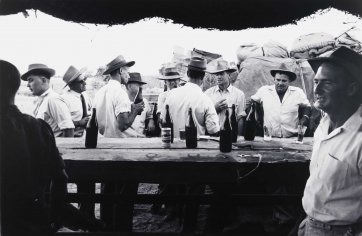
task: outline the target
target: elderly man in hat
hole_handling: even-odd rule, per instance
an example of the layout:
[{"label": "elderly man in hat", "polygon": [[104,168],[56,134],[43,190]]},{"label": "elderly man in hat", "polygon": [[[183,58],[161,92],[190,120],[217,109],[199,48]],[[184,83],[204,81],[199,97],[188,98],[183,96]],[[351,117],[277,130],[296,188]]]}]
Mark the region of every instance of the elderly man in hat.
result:
[{"label": "elderly man in hat", "polygon": [[[260,103],[264,111],[264,125],[274,137],[290,137],[297,134],[298,124],[305,126],[308,125],[310,114],[310,104],[304,92],[299,87],[290,86],[290,83],[294,81],[297,77],[295,73],[288,69],[286,65],[283,62],[278,69],[271,70],[270,72],[274,79],[274,85],[266,86],[261,87],[253,96],[251,96],[252,101]],[[298,111],[303,111],[303,114],[299,114]],[[303,110],[299,108],[303,106]],[[302,118],[299,120],[300,115]]]},{"label": "elderly man in hat", "polygon": [[66,104],[59,94],[53,91],[50,86],[50,78],[55,75],[55,70],[50,68],[43,64],[30,64],[28,71],[21,76],[21,79],[28,82],[28,86],[33,95],[38,97],[35,103],[35,107],[33,113],[35,118],[39,118],[45,120],[49,124],[53,131],[55,136],[58,137],[62,136],[65,137],[73,137],[74,133],[74,127],[69,110]]},{"label": "elderly man in hat", "polygon": [[239,128],[239,133],[241,134],[243,123],[242,117],[246,117],[245,108],[245,96],[243,92],[237,88],[231,85],[231,74],[236,71],[236,68],[230,68],[228,62],[224,60],[214,60],[208,64],[208,73],[216,75],[217,79],[217,85],[212,87],[205,91],[205,94],[209,96],[215,105],[215,108],[219,116],[219,121],[222,122],[225,118],[225,110],[229,108],[229,114],[232,115],[232,105],[235,105],[236,110],[236,114]]},{"label": "elderly man in hat", "polygon": [[106,65],[107,67],[103,74],[106,75],[110,74],[110,79],[108,83],[99,90],[95,95],[93,103],[93,107],[96,108],[99,131],[104,137],[121,138],[133,136],[136,137],[135,133],[127,129],[131,126],[139,112],[143,111],[144,107],[144,102],[136,104],[131,102],[125,89],[122,85],[126,85],[129,78],[129,67],[133,66],[136,62],[132,61],[128,62],[120,55]]},{"label": "elderly man in hat", "polygon": [[[103,224],[94,218],[88,217],[76,209],[69,203],[64,202],[67,192],[67,177],[63,160],[56,146],[54,135],[48,123],[43,120],[21,113],[14,104],[15,95],[20,85],[20,74],[16,67],[8,62],[0,60],[0,98],[1,106],[0,133],[1,183],[0,195],[1,235],[9,236],[28,235],[52,235],[63,224],[69,227],[93,231],[102,230]],[[48,196],[45,191],[50,192]]]},{"label": "elderly man in hat", "polygon": [[[206,69],[206,60],[198,57],[192,57],[188,66],[187,74],[189,81],[183,86],[170,91],[165,101],[165,105],[169,105],[169,110],[174,123],[174,130],[184,129],[186,122],[189,108],[192,108],[193,116],[197,130],[198,135],[204,135],[206,131],[210,134],[214,134],[218,133],[220,128],[219,123],[219,119],[212,101],[207,95],[203,93],[201,87]],[[165,118],[166,111],[165,107],[162,107],[161,118]],[[174,132],[175,137],[179,137],[179,132]]]},{"label": "elderly man in hat", "polygon": [[314,82],[315,106],[327,113],[322,119],[314,135],[313,150],[310,165],[310,176],[306,184],[302,201],[307,216],[300,225],[298,235],[302,236],[317,235],[362,235],[362,133],[362,60],[362,56],[347,47],[341,47],[326,57],[322,57],[308,60],[315,74]]},{"label": "elderly man in hat", "polygon": [[[147,128],[147,132],[153,133],[155,129],[155,126],[153,118],[152,110],[147,99],[142,97],[143,103],[144,101],[145,106],[144,110],[138,115],[136,117],[132,125],[129,129],[133,130],[137,133],[137,137],[145,137],[146,131],[145,129]],[[143,81],[140,73],[130,73],[130,78],[129,78],[126,86],[127,88],[128,95],[130,100],[135,102],[136,101],[136,97],[142,94],[142,86],[147,83]]]},{"label": "elderly man in hat", "polygon": [[70,89],[61,95],[61,96],[65,101],[70,111],[71,115],[75,128],[74,133],[74,137],[81,137],[88,122],[91,108],[91,102],[88,96],[84,93],[82,93],[86,91],[86,77],[84,77],[82,73],[87,69],[83,68],[79,70],[73,66],[70,66],[63,76],[63,81],[66,83],[64,89],[67,85]]}]

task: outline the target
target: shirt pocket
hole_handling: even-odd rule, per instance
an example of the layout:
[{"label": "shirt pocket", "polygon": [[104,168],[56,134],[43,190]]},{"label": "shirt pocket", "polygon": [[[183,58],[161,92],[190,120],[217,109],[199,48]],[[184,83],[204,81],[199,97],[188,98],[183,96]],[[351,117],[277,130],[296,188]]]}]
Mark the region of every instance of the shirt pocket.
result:
[{"label": "shirt pocket", "polygon": [[331,191],[335,191],[340,189],[346,186],[346,181],[348,181],[349,166],[347,162],[344,161],[338,156],[334,153],[328,153],[328,154],[325,158],[320,167],[319,177],[323,183],[324,183],[326,188],[330,189]]}]

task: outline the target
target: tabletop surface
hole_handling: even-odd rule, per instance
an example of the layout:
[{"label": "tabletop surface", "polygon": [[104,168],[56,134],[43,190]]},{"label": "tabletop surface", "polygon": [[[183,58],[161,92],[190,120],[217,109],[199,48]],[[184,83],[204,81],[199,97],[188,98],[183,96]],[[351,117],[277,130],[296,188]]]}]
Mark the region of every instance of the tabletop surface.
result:
[{"label": "tabletop surface", "polygon": [[198,147],[195,149],[187,149],[184,140],[175,139],[169,149],[162,148],[161,138],[110,138],[98,137],[98,144],[96,149],[86,149],[84,143],[84,138],[56,138],[56,142],[61,154],[65,160],[111,161],[123,161],[160,162],[235,162],[239,163],[250,162],[305,162],[310,159],[312,146],[312,138],[304,138],[304,144],[299,144],[295,143],[296,138],[273,138],[273,140],[268,142],[264,141],[262,137],[256,137],[254,141],[244,141],[243,137],[239,137],[237,142],[233,144],[232,152],[226,153],[219,152],[219,145],[218,138],[204,136],[198,142]]}]

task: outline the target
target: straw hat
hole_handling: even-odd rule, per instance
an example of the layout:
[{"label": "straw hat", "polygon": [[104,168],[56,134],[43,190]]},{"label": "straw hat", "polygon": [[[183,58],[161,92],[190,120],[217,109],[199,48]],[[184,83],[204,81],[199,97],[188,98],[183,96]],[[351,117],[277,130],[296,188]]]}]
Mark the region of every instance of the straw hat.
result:
[{"label": "straw hat", "polygon": [[71,65],[65,73],[63,77],[63,81],[66,83],[64,87],[64,88],[68,85],[74,81],[78,79],[79,80],[85,80],[85,78],[79,76],[86,71],[86,69],[85,67],[80,70]]},{"label": "straw hat", "polygon": [[211,74],[215,74],[217,73],[226,71],[227,72],[231,72],[229,73],[236,71],[236,68],[234,68],[230,67],[229,63],[225,60],[220,59],[220,60],[217,59],[212,61],[207,65],[207,69],[206,71]]},{"label": "straw hat", "polygon": [[115,58],[115,59],[108,63],[106,69],[103,73],[103,75],[106,75],[115,70],[125,66],[130,67],[134,65],[135,63],[135,61],[131,61],[127,62],[122,55],[120,55]]}]

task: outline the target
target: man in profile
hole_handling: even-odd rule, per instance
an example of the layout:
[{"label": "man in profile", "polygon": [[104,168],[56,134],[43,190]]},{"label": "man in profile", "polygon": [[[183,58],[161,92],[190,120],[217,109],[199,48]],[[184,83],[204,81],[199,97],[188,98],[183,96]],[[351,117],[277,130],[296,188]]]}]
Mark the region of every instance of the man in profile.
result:
[{"label": "man in profile", "polygon": [[[67,176],[63,160],[56,147],[54,135],[50,126],[43,120],[21,113],[14,104],[15,95],[20,85],[20,74],[15,66],[8,62],[0,60],[0,133],[1,143],[0,148],[1,200],[0,205],[1,215],[1,236],[44,236],[51,235],[59,229],[63,224],[86,230],[96,230],[103,226],[97,220],[89,218],[82,214],[70,204],[65,203],[65,197],[67,193]],[[45,195],[50,185],[50,199]]]},{"label": "man in profile", "polygon": [[33,113],[34,117],[42,119],[48,123],[52,129],[53,132],[56,137],[74,137],[74,127],[69,110],[63,99],[50,87],[50,81],[51,77],[55,75],[55,70],[43,64],[30,64],[28,70],[28,71],[21,76],[21,79],[28,82],[28,86],[33,95],[37,96]]},{"label": "man in profile", "polygon": [[315,106],[326,113],[322,119],[314,135],[314,142],[310,165],[310,176],[306,184],[302,201],[303,207],[307,215],[300,225],[298,235],[302,236],[321,235],[362,235],[362,105],[362,56],[347,47],[341,47],[328,56],[309,60],[310,65],[316,74],[314,80]]}]

